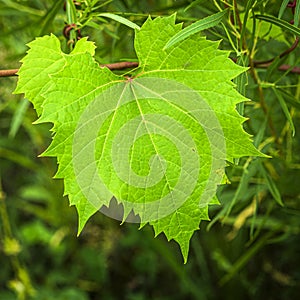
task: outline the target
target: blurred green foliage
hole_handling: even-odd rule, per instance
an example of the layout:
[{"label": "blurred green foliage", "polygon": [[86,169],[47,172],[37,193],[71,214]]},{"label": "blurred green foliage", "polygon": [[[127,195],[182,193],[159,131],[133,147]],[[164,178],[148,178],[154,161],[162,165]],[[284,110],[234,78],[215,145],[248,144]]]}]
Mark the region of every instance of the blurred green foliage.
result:
[{"label": "blurred green foliage", "polygon": [[[189,261],[184,266],[176,243],[168,243],[162,235],[154,239],[150,226],[139,230],[135,224],[121,224],[99,213],[90,220],[80,237],[76,237],[77,217],[74,208],[68,207],[68,200],[63,197],[63,185],[61,181],[52,179],[56,169],[56,160],[38,157],[51,141],[50,125],[31,125],[37,116],[26,100],[12,94],[17,79],[0,77],[0,299],[125,299],[132,300],[155,299],[296,299],[300,292],[300,113],[300,86],[299,82],[300,50],[295,41],[295,35],[283,26],[275,26],[270,23],[253,18],[254,14],[270,15],[277,18],[280,10],[282,20],[290,22],[293,18],[292,10],[282,5],[285,1],[265,0],[249,1],[129,0],[75,1],[73,6],[70,0],[64,11],[64,1],[0,0],[0,69],[17,68],[27,49],[25,44],[38,36],[53,32],[62,40],[64,50],[68,52],[76,35],[88,36],[97,46],[97,60],[102,63],[136,59],[133,49],[133,30],[117,22],[97,15],[104,12],[116,13],[141,26],[148,15],[156,16],[177,13],[177,20],[187,25],[229,6],[230,13],[223,23],[204,32],[210,40],[222,40],[221,48],[231,50],[231,57],[242,65],[251,66],[248,73],[235,81],[239,91],[254,101],[237,108],[250,120],[245,123],[246,130],[253,135],[255,145],[273,158],[267,159],[247,158],[227,167],[229,185],[220,187],[218,192],[222,205],[211,207],[210,214],[213,220],[209,223],[201,223],[201,230],[193,236]],[[67,23],[76,23],[67,40],[62,33]],[[286,55],[278,56],[294,44],[295,48]],[[260,63],[274,58],[271,62]]]}]

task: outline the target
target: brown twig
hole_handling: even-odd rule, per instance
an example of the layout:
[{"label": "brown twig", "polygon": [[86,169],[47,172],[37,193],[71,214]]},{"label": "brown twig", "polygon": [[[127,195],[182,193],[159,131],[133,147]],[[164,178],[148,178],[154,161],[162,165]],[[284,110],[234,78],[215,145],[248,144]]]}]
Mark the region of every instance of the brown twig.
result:
[{"label": "brown twig", "polygon": [[6,77],[15,76],[17,75],[16,73],[20,70],[16,69],[10,69],[8,70],[0,70],[0,77]]},{"label": "brown twig", "polygon": [[290,72],[300,74],[300,67],[294,67],[291,69],[291,67],[291,66],[285,64],[278,67],[280,68],[277,68],[281,71],[286,71],[290,69]]},{"label": "brown twig", "polygon": [[119,63],[115,63],[100,65],[102,67],[106,67],[110,69],[111,70],[120,70],[128,68],[133,68],[138,67],[138,62],[117,62]]},{"label": "brown twig", "polygon": [[[278,70],[282,71],[286,71],[290,70],[291,73],[300,74],[300,67],[291,67],[290,65],[284,64],[280,66],[279,65]],[[255,67],[258,68],[263,68],[261,69],[267,68],[272,64],[270,63],[264,63],[266,64],[261,64]]]},{"label": "brown twig", "polygon": [[[99,66],[104,67],[106,67],[110,69],[111,70],[120,70],[128,68],[133,68],[138,67],[138,63],[136,62],[116,62],[118,63],[104,64]],[[7,70],[0,70],[0,77],[5,77],[16,76],[19,69],[11,69]]]},{"label": "brown twig", "polygon": [[[299,38],[298,36],[290,48],[286,50],[279,55],[279,58],[281,58],[287,55],[293,51],[294,51],[297,46],[298,46],[299,42]],[[263,61],[253,61],[254,67],[259,67],[261,65],[265,65],[271,63],[276,59],[274,58],[271,59]]]},{"label": "brown twig", "polygon": [[[133,68],[138,67],[138,63],[136,62],[117,62],[119,63],[104,64],[99,66],[108,68],[111,70],[120,70],[128,68]],[[278,70],[282,71],[286,71],[290,69],[290,73],[300,74],[300,67],[295,67],[291,68],[291,66],[286,64],[284,64],[280,66],[279,65]],[[16,76],[18,71],[20,71],[17,69],[13,69],[9,70],[0,70],[0,77],[5,77]],[[256,64],[256,68],[267,68],[270,66],[271,62],[263,62],[265,63]],[[235,61],[234,58],[233,61]]]}]

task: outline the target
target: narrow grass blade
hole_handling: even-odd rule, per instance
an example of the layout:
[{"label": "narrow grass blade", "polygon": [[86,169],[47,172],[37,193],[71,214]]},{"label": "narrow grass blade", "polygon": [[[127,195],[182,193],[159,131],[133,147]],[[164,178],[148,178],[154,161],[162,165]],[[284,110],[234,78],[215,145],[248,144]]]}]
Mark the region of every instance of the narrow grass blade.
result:
[{"label": "narrow grass blade", "polygon": [[298,36],[300,36],[300,29],[283,20],[281,20],[273,16],[261,15],[255,15],[255,18],[258,19],[268,22],[277,26],[281,28],[289,31],[294,34]]},{"label": "narrow grass blade", "polygon": [[295,134],[295,127],[291,116],[289,110],[285,101],[283,97],[276,89],[277,88],[272,88],[273,91],[276,96],[283,111],[287,119],[290,124],[290,125],[292,132],[293,137]]},{"label": "narrow grass blade", "polygon": [[246,196],[249,190],[249,180],[257,173],[259,160],[252,160],[249,164],[248,166],[244,165],[243,169],[244,169],[239,183],[237,188],[236,188],[235,192],[229,202],[223,204],[223,208],[221,210],[210,222],[207,227],[208,231],[218,220],[228,218],[235,204],[239,201],[240,201],[244,194]]},{"label": "narrow grass blade", "polygon": [[26,99],[25,99],[21,101],[14,113],[10,127],[9,136],[10,138],[14,138],[20,127],[23,121],[25,113],[26,113],[27,109],[29,106],[29,101]]},{"label": "narrow grass blade", "polygon": [[99,30],[103,30],[103,26],[101,23],[101,25],[93,21],[89,20],[85,25],[85,26],[93,28]]},{"label": "narrow grass blade", "polygon": [[75,5],[73,1],[69,0],[67,0],[66,3],[66,12],[68,24],[72,24],[77,22],[77,13]]},{"label": "narrow grass blade", "polygon": [[287,7],[288,4],[290,0],[283,0],[279,11],[278,17],[280,20],[284,12]]},{"label": "narrow grass blade", "polygon": [[280,206],[284,206],[283,202],[282,201],[281,195],[275,183],[272,178],[268,173],[262,163],[261,162],[259,166],[260,170],[260,171],[263,177],[265,178],[268,189],[272,195],[274,199]]},{"label": "narrow grass blade", "polygon": [[0,148],[0,158],[3,158],[10,161],[27,169],[36,171],[39,167],[39,165],[33,162],[34,161],[30,159],[24,155],[18,153],[18,152],[1,147]]},{"label": "narrow grass blade", "polygon": [[197,5],[204,1],[205,0],[197,0],[192,2],[184,9],[184,13],[185,12]]},{"label": "narrow grass blade", "polygon": [[17,3],[20,1],[2,0],[3,3],[8,7],[20,12],[20,13],[25,14],[29,14],[37,16],[42,16],[44,15],[44,11],[33,8],[31,8],[28,4],[28,6]]},{"label": "narrow grass blade", "polygon": [[227,10],[223,10],[225,11],[219,12],[217,13],[200,20],[185,28],[181,31],[173,36],[167,43],[164,48],[164,50],[165,50],[194,34],[206,29],[213,27],[220,23],[223,17],[227,12]]},{"label": "narrow grass blade", "polygon": [[268,243],[269,239],[273,237],[277,232],[276,231],[272,231],[267,233],[250,248],[241,256],[239,258],[233,265],[230,270],[228,274],[227,274],[220,280],[219,284],[222,286],[226,283],[238,273],[238,271],[242,269],[258,251]]},{"label": "narrow grass blade", "polygon": [[255,135],[254,137],[253,144],[258,148],[261,143],[262,142],[265,135],[265,131],[267,126],[267,122],[268,118],[266,117],[261,125],[259,130],[258,131]]},{"label": "narrow grass blade", "polygon": [[294,107],[300,110],[300,102],[296,101],[295,102],[295,97],[292,95],[288,93],[282,88],[279,92],[281,92],[279,93],[285,96],[285,101],[292,105]]},{"label": "narrow grass blade", "polygon": [[295,15],[294,22],[294,26],[298,27],[299,23],[300,13],[300,1],[297,1],[295,9],[295,12],[294,17]]},{"label": "narrow grass blade", "polygon": [[59,0],[55,2],[54,3],[45,16],[45,17],[42,18],[42,28],[40,32],[40,35],[44,35],[48,33],[49,33],[49,28],[54,19],[63,5],[64,1],[65,0]]},{"label": "narrow grass blade", "polygon": [[109,13],[102,13],[97,16],[99,16],[109,18],[120,23],[129,27],[133,29],[137,29],[140,30],[140,27],[136,24],[132,22],[125,18],[115,14]]},{"label": "narrow grass blade", "polygon": [[273,73],[278,69],[281,64],[286,60],[286,56],[281,57],[281,59],[278,55],[273,61],[270,66],[268,66],[266,74],[265,79],[266,82],[270,81],[271,76],[276,73]]},{"label": "narrow grass blade", "polygon": [[[242,43],[245,33],[247,26],[246,27],[249,16],[249,13],[252,8],[255,4],[256,1],[255,0],[251,0],[249,1],[248,1],[246,6],[245,11],[242,27],[241,34],[241,43]],[[241,45],[242,47],[242,44]]]}]

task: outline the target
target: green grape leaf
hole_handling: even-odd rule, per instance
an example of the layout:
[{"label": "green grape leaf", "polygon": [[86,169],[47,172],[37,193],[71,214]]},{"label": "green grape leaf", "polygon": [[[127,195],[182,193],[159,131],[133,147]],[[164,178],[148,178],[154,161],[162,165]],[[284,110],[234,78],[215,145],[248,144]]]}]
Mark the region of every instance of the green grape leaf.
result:
[{"label": "green grape leaf", "polygon": [[[179,243],[185,263],[188,255],[190,238],[198,228],[201,220],[209,220],[208,205],[217,204],[216,193],[217,186],[225,182],[225,162],[245,156],[263,156],[252,144],[250,137],[241,127],[245,119],[234,109],[239,102],[249,101],[236,91],[231,80],[247,70],[236,65],[228,58],[229,52],[218,50],[219,43],[197,36],[189,37],[164,50],[168,41],[182,30],[180,25],[175,25],[175,16],[148,19],[140,29],[135,29],[135,49],[140,65],[131,77],[114,75],[108,68],[100,68],[94,59],[94,44],[82,38],[70,54],[64,54],[60,49],[60,43],[54,35],[38,38],[29,44],[30,50],[22,61],[16,93],[23,93],[33,103],[39,117],[36,123],[53,122],[53,141],[43,155],[57,157],[58,167],[56,178],[64,178],[65,194],[69,196],[70,204],[76,206],[79,216],[79,233],[91,216],[99,210],[109,216],[122,221],[139,222],[143,226],[148,223],[152,225],[156,235],[163,232],[169,240],[173,239]],[[123,214],[111,206],[113,196],[123,206]]]}]

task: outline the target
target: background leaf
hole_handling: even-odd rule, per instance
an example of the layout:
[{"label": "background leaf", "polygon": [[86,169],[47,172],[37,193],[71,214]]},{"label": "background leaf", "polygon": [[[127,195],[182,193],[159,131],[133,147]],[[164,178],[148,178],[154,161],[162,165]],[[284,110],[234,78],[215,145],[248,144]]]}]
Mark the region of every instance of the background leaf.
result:
[{"label": "background leaf", "polygon": [[129,27],[133,29],[140,29],[140,27],[136,24],[123,17],[110,13],[102,13],[97,16],[99,16],[109,18],[116,21]]},{"label": "background leaf", "polygon": [[280,20],[283,14],[286,9],[289,2],[289,0],[283,0],[281,5],[280,8],[278,15],[278,17]]},{"label": "background leaf", "polygon": [[294,34],[298,36],[300,36],[300,29],[283,20],[277,18],[273,16],[263,15],[255,15],[255,18],[260,19],[280,27],[281,28],[289,31]]},{"label": "background leaf", "polygon": [[179,32],[170,39],[165,46],[164,49],[165,50],[179,42],[191,36],[192,35],[204,30],[210,28],[219,24],[224,16],[227,12],[227,10],[225,10],[212,15],[211,15],[192,24],[185,28],[181,31]]}]

